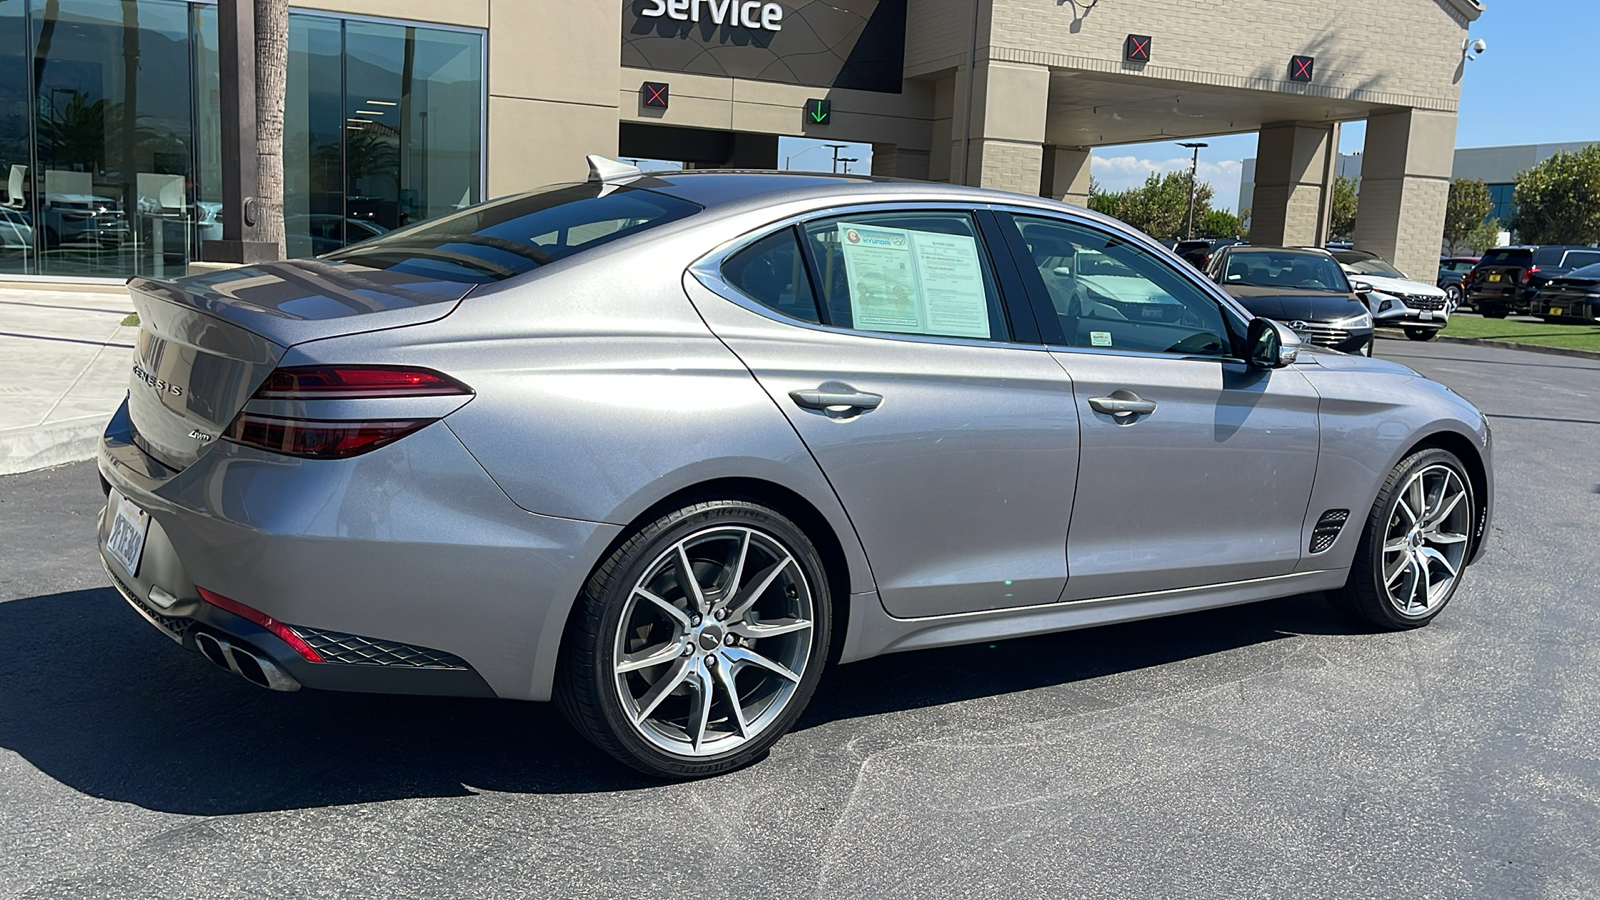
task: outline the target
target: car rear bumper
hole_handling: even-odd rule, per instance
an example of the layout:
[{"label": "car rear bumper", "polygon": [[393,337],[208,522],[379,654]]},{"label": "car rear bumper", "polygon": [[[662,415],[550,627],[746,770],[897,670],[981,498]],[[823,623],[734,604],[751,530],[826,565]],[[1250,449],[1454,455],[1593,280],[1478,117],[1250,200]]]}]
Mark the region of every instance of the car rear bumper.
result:
[{"label": "car rear bumper", "polygon": [[[560,629],[588,571],[620,528],[611,525],[535,515],[513,505],[441,421],[372,453],[344,460],[300,460],[221,442],[180,473],[167,469],[134,445],[125,403],[103,435],[97,464],[111,491],[98,533],[102,559],[119,592],[146,620],[169,637],[218,661],[215,651],[238,647],[300,686],[340,690],[547,699]],[[150,516],[143,555],[132,573],[104,549],[115,506],[124,495]],[[284,639],[256,622],[201,598],[200,587],[288,625],[323,661],[309,661]],[[237,672],[262,685],[250,670],[242,656]]]}]

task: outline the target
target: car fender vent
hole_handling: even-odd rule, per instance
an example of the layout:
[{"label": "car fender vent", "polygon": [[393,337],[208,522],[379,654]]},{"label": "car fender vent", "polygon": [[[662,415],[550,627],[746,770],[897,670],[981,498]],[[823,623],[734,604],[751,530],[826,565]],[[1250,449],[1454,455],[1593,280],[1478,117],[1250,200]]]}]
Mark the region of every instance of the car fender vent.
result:
[{"label": "car fender vent", "polygon": [[1313,530],[1309,551],[1313,554],[1323,553],[1333,545],[1349,517],[1349,509],[1332,509],[1326,511],[1322,514]]}]

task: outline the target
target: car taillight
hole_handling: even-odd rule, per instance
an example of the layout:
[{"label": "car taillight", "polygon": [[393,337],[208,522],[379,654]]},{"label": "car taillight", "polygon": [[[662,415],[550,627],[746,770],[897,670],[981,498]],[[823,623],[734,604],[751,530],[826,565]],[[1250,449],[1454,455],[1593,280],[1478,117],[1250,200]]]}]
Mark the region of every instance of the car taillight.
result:
[{"label": "car taillight", "polygon": [[1539,271],[1539,267],[1537,265],[1533,265],[1528,268],[1523,270],[1521,280],[1523,284],[1527,284],[1531,282],[1533,275]]},{"label": "car taillight", "polygon": [[259,625],[285,642],[300,656],[310,662],[319,663],[323,661],[319,653],[287,625],[258,610],[216,593],[197,586],[197,591],[205,602]]},{"label": "car taillight", "polygon": [[[242,410],[222,435],[229,441],[287,455],[313,459],[344,459],[371,451],[394,442],[438,420],[437,418],[315,419],[262,414]],[[393,366],[300,366],[275,369],[252,396],[251,400],[346,400],[473,395],[471,389],[451,377],[429,369]]]}]

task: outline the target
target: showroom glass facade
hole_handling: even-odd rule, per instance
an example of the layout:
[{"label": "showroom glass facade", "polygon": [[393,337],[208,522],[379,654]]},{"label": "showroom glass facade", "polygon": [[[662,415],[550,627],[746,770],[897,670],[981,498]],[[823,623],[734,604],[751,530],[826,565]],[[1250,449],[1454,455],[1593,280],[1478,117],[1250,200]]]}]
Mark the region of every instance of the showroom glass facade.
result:
[{"label": "showroom glass facade", "polygon": [[[221,173],[216,7],[184,0],[0,0],[0,275],[121,277],[140,274],[181,276],[204,240],[220,239]],[[476,31],[291,12],[285,119],[285,209],[289,256],[310,256],[481,200],[484,118],[483,33]]]}]

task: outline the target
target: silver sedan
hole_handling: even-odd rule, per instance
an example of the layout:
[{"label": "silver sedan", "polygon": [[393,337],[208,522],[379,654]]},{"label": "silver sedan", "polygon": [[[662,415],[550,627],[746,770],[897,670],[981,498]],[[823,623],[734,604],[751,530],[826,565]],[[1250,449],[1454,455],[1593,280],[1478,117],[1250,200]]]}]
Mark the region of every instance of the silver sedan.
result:
[{"label": "silver sedan", "polygon": [[827,666],[898,651],[1050,632],[1319,591],[1356,619],[1381,629],[1423,626],[1442,610],[1486,542],[1492,494],[1489,424],[1463,397],[1395,363],[1302,347],[1287,329],[1249,313],[1168,251],[1118,222],[1049,200],[968,188],[821,175],[697,172],[652,175],[594,159],[592,179],[492,201],[318,258],[129,285],[142,322],[128,399],[107,427],[98,460],[109,493],[99,535],[109,577],[133,608],[171,639],[260,686],[556,700],[577,729],[623,763],[669,778],[716,774],[754,761],[795,723]]}]

